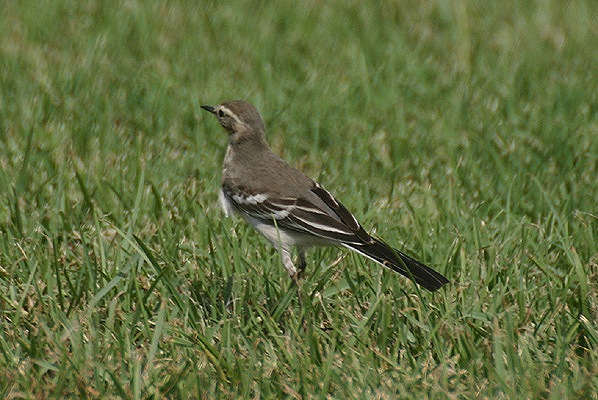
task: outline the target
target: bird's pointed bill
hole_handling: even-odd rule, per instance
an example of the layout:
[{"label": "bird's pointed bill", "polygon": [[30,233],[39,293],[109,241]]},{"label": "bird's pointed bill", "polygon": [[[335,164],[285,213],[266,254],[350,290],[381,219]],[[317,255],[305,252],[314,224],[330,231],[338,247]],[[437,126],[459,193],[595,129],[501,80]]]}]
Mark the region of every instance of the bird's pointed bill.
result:
[{"label": "bird's pointed bill", "polygon": [[200,107],[205,110],[209,112],[214,114],[215,112],[215,107],[205,105],[201,105]]}]

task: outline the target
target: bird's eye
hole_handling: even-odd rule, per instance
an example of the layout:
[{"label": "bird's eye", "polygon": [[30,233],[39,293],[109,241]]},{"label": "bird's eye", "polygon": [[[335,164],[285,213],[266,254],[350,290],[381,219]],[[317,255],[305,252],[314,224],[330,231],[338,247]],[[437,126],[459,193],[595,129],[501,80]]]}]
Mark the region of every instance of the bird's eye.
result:
[{"label": "bird's eye", "polygon": [[220,118],[224,117],[224,112],[221,110],[218,111],[218,115]]}]

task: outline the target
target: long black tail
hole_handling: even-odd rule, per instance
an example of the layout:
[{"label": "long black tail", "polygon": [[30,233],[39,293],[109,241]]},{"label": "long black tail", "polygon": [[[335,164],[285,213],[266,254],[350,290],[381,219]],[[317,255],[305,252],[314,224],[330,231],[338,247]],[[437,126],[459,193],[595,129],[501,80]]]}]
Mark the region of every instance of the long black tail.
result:
[{"label": "long black tail", "polygon": [[365,244],[343,243],[344,246],[357,252],[409,278],[413,278],[418,284],[431,291],[436,291],[449,282],[447,278],[427,266],[397,250],[393,249],[382,241],[372,238],[374,242]]}]

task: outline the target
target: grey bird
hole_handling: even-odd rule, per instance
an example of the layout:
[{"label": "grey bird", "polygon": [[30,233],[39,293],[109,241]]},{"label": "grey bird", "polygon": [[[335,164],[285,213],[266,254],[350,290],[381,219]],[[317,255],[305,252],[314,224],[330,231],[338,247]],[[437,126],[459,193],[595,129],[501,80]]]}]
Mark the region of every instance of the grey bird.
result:
[{"label": "grey bird", "polygon": [[[343,246],[360,254],[413,280],[428,290],[436,291],[449,282],[447,278],[425,265],[368,234],[352,214],[324,188],[284,161],[271,150],[266,140],[264,123],[257,109],[251,104],[242,100],[233,100],[214,106],[200,106],[205,110],[215,115],[221,125],[228,133],[229,139],[223,166],[220,199],[225,215],[238,214],[281,252],[283,265],[290,276],[296,280],[306,266],[305,251],[312,246]],[[298,269],[293,262],[291,253],[293,247],[298,249]]]}]

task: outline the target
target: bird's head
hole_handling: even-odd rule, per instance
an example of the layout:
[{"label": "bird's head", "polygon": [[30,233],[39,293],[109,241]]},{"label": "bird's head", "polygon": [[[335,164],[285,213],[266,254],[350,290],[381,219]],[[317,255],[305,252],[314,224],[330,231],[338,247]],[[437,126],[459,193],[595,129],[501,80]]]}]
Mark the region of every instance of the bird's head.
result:
[{"label": "bird's head", "polygon": [[263,134],[264,130],[264,123],[257,109],[249,102],[242,100],[228,101],[216,106],[210,106],[202,105],[201,108],[215,115],[221,125],[230,135],[239,134],[243,136],[247,134]]}]

